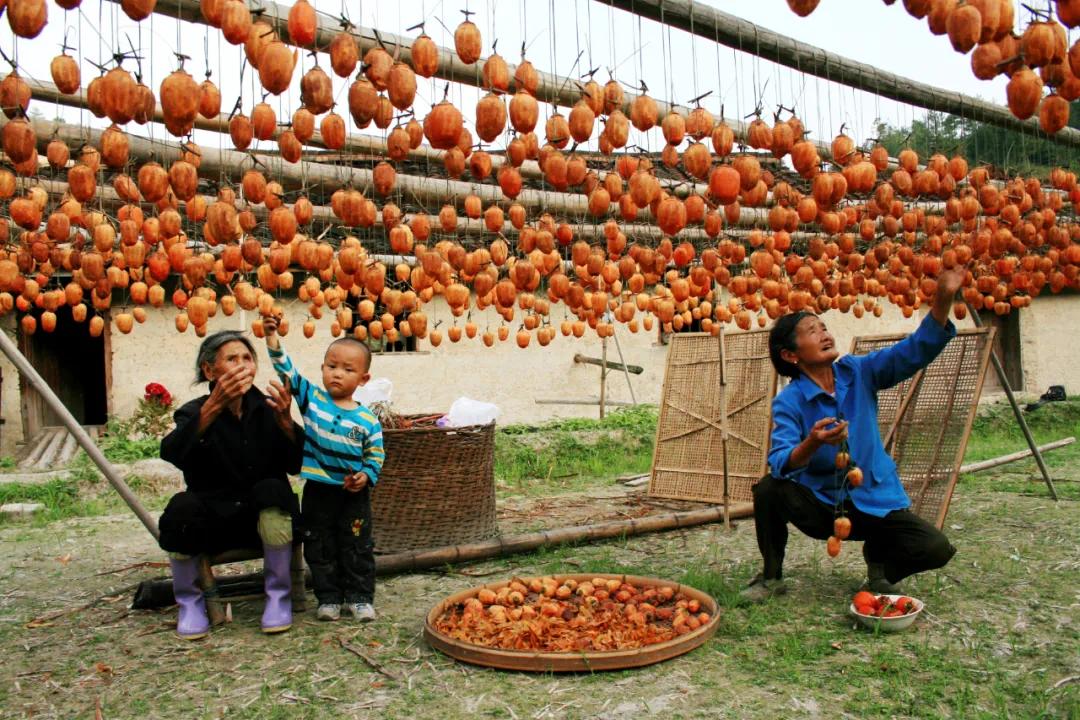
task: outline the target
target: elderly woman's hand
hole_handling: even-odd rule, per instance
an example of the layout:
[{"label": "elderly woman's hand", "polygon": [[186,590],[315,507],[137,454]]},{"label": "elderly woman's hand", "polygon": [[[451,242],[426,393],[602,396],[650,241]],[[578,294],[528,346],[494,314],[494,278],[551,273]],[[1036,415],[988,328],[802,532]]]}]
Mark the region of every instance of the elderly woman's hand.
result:
[{"label": "elderly woman's hand", "polygon": [[210,401],[224,406],[241,397],[250,389],[254,381],[255,373],[253,368],[247,365],[238,364],[215,378],[214,387],[210,395]]}]

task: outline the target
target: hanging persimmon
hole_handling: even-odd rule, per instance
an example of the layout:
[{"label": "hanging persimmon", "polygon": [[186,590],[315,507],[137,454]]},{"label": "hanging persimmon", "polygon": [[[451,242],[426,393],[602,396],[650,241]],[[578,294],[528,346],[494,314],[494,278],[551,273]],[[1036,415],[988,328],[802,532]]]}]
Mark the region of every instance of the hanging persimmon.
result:
[{"label": "hanging persimmon", "polygon": [[[278,39],[273,39],[261,49],[258,67],[260,83],[267,92],[278,96],[289,87],[298,56],[298,52],[290,48]],[[307,0],[301,0],[305,5]]]},{"label": "hanging persimmon", "polygon": [[9,26],[14,34],[23,38],[32,39],[38,36],[47,22],[47,3],[43,0],[9,0],[6,4]]},{"label": "hanging persimmon", "polygon": [[179,137],[189,134],[194,125],[194,121],[198,113],[201,94],[199,86],[189,74],[182,69],[178,69],[164,79],[159,90],[160,104],[166,127],[172,135]]},{"label": "hanging persimmon", "polygon": [[438,70],[439,62],[439,50],[433,40],[423,32],[413,42],[410,53],[414,71],[419,75],[426,78],[432,78]]},{"label": "hanging persimmon", "polygon": [[482,49],[481,33],[478,27],[467,18],[455,29],[454,36],[455,50],[460,60],[467,65],[477,62],[480,57]]},{"label": "hanging persimmon", "polygon": [[287,27],[290,39],[293,44],[301,47],[313,44],[316,38],[317,26],[317,18],[315,10],[307,0],[295,0],[289,11],[287,21]]}]

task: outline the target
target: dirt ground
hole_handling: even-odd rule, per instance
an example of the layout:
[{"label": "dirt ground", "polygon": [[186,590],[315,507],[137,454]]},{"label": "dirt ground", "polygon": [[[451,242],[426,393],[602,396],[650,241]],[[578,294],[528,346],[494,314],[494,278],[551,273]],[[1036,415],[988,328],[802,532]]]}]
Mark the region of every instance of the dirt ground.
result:
[{"label": "dirt ground", "polygon": [[[911,579],[904,590],[926,601],[929,609],[912,631],[888,637],[857,629],[845,612],[847,600],[862,578],[861,554],[854,543],[835,562],[828,559],[821,544],[793,534],[786,565],[792,593],[758,608],[741,606],[735,594],[758,567],[752,520],[739,521],[730,532],[718,524],[588,546],[567,547],[456,568],[379,579],[377,605],[381,617],[369,626],[317,623],[309,610],[284,637],[260,634],[258,602],[233,606],[234,621],[197,644],[181,641],[172,632],[177,611],[129,611],[134,584],[165,574],[162,555],[130,514],[72,519],[40,527],[20,523],[0,528],[0,645],[8,652],[0,672],[0,714],[6,717],[65,718],[201,717],[282,718],[608,718],[647,717],[771,718],[1080,717],[1080,503],[1071,499],[1054,504],[1034,485],[1026,492],[1001,492],[989,480],[959,488],[945,527],[960,553],[946,569]],[[561,676],[495,672],[458,663],[427,647],[422,637],[423,618],[432,605],[451,592],[513,575],[603,571],[632,572],[687,582],[715,595],[723,608],[719,631],[703,648],[669,662],[635,671]],[[640,490],[614,488],[573,495],[501,503],[501,523],[510,532],[638,515],[649,510]],[[364,652],[370,663],[341,648],[343,639]],[[694,506],[664,501],[653,512]]]}]

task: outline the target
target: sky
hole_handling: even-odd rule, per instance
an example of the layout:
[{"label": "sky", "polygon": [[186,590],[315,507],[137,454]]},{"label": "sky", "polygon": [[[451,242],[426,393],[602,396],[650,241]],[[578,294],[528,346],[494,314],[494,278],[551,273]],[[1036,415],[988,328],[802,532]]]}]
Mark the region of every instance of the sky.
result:
[{"label": "sky", "polygon": [[[760,99],[767,121],[778,104],[793,106],[815,138],[830,140],[842,125],[858,142],[874,136],[876,118],[903,127],[926,112],[807,75],[588,0],[378,0],[314,0],[318,12],[337,17],[346,6],[352,23],[414,38],[418,31],[406,29],[426,19],[426,30],[440,46],[453,47],[452,30],[465,17],[459,12],[467,6],[484,37],[485,56],[497,37],[499,52],[513,65],[524,41],[528,57],[540,70],[577,77],[595,67],[600,83],[608,81],[608,70],[629,87],[645,81],[654,97],[682,102],[711,91],[701,103],[715,114],[737,119],[753,112]],[[172,53],[178,48],[191,58],[184,67],[200,82],[209,64],[211,79],[221,88],[223,112],[229,112],[239,94],[246,113],[262,97],[250,67],[241,74],[243,48],[229,45],[217,30],[156,15],[137,24],[126,17],[115,2],[86,0],[78,11],[65,12],[50,2],[49,23],[38,39],[16,41],[5,22],[0,22],[0,47],[10,58],[14,52],[22,74],[49,80],[49,63],[65,38],[82,58],[83,86],[98,72],[88,61],[108,57],[117,47],[127,48],[128,39],[141,50],[146,80],[156,92],[162,79],[178,65]],[[932,36],[925,22],[910,17],[899,2],[889,7],[879,0],[824,0],[809,18],[800,18],[790,11],[785,0],[715,1],[706,3],[780,33],[893,73],[1004,104],[1005,80],[979,81],[970,72],[969,57],[954,52],[945,37]],[[314,61],[302,53],[291,90],[271,101],[281,122],[299,106],[299,77]],[[415,111],[421,119],[432,101],[441,99],[444,81],[420,79]],[[48,117],[61,116],[68,122],[101,127],[107,124],[84,111],[36,105]],[[468,127],[480,90],[455,84],[449,98],[463,110]],[[349,121],[345,106],[349,81],[334,77],[324,54],[321,64],[333,77],[341,114]],[[195,139],[202,145],[232,147],[228,137],[199,132]],[[631,130],[631,141],[658,150],[663,140],[655,131],[642,138]],[[128,131],[175,142],[161,127],[143,128],[132,124]],[[541,105],[541,126],[552,108]],[[1018,22],[1027,22],[1027,11],[1018,10]],[[365,133],[383,134],[372,126]]]}]

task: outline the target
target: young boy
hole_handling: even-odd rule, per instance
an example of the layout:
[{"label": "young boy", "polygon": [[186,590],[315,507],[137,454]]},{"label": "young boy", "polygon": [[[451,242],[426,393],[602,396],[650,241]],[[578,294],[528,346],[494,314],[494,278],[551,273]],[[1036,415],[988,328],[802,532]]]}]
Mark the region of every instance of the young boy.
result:
[{"label": "young boy", "polygon": [[323,387],[318,387],[299,374],[281,346],[277,334],[278,318],[271,316],[263,320],[266,343],[274,369],[288,378],[304,419],[305,433],[301,476],[305,481],[301,512],[305,529],[303,553],[312,573],[314,590],[318,603],[318,620],[338,620],[343,611],[362,621],[374,620],[375,566],[371,523],[370,488],[378,479],[384,457],[381,425],[374,413],[352,399],[355,389],[370,380],[371,352],[365,344],[349,336],[333,341],[326,351],[322,366]]}]

